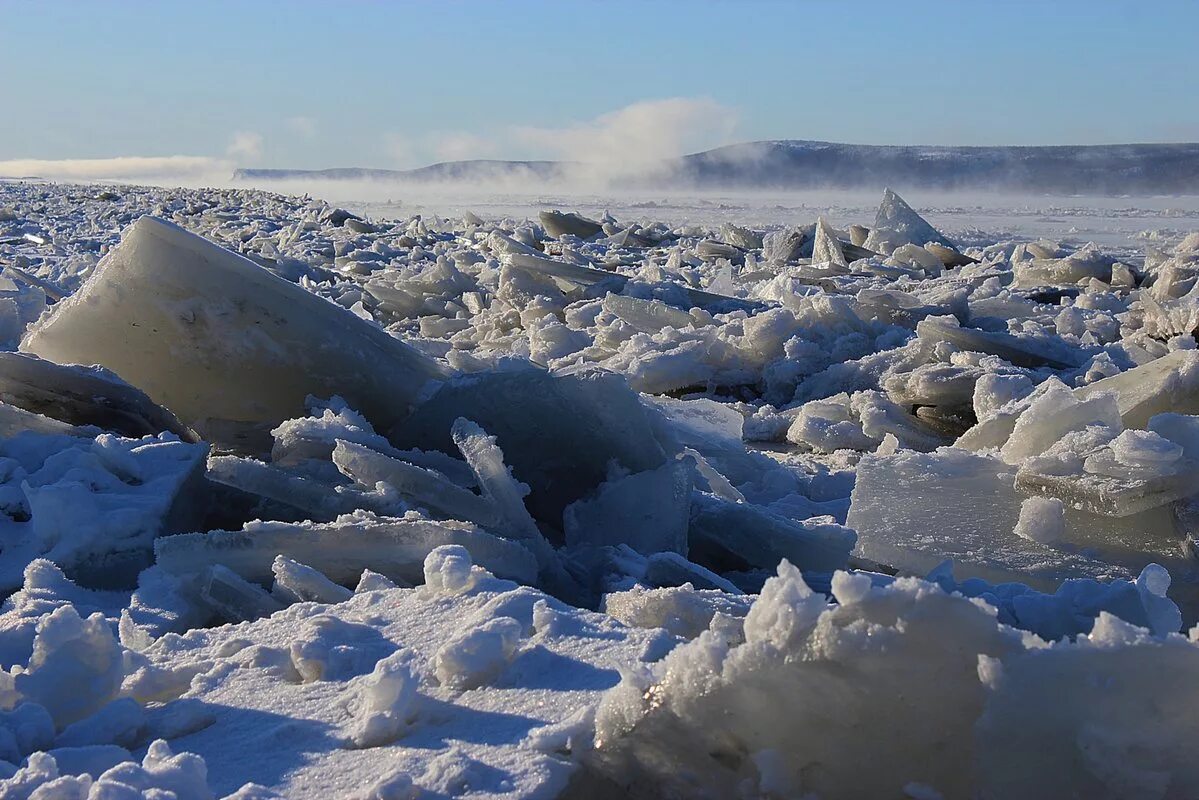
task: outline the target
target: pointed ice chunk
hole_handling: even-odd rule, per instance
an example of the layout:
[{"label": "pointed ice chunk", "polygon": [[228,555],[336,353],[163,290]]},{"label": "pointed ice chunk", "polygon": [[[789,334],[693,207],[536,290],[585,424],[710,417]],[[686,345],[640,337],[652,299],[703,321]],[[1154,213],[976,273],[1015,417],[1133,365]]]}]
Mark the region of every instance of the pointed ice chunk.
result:
[{"label": "pointed ice chunk", "polygon": [[930,242],[952,248],[953,244],[922,217],[895,192],[887,187],[877,212],[874,226],[865,246],[878,251],[880,242],[885,240],[891,247],[884,252],[889,254],[894,248],[904,244],[914,244],[922,246]]},{"label": "pointed ice chunk", "polygon": [[273,579],[272,564],[279,554],[313,567],[338,584],[353,584],[368,568],[389,578],[413,585],[423,582],[423,566],[426,555],[440,545],[457,544],[469,550],[472,560],[498,576],[531,585],[537,577],[536,560],[522,544],[491,535],[468,523],[390,518],[361,513],[326,524],[249,523],[244,530],[186,534],[160,538],[155,545],[158,566],[173,575],[197,574],[213,564],[222,564],[249,581],[265,584]]},{"label": "pointed ice chunk", "polygon": [[593,496],[577,501],[564,510],[566,546],[626,544],[644,555],[668,551],[686,556],[692,485],[692,468],[687,462],[675,460],[658,468],[607,481],[599,486]]},{"label": "pointed ice chunk", "polygon": [[825,221],[823,217],[819,217],[817,223],[812,260],[813,264],[826,265],[834,269],[838,268],[842,271],[848,271],[848,262],[843,251],[842,246],[835,233]]},{"label": "pointed ice chunk", "polygon": [[120,244],[106,255],[82,289],[57,305],[26,334],[21,350],[61,363],[103,364],[190,423],[208,418],[248,423],[276,423],[302,414],[306,395],[341,395],[377,425],[390,426],[402,419],[430,381],[444,378],[448,372],[431,359],[342,308],[281,279],[244,258],[162,220],[145,215],[126,231]]}]

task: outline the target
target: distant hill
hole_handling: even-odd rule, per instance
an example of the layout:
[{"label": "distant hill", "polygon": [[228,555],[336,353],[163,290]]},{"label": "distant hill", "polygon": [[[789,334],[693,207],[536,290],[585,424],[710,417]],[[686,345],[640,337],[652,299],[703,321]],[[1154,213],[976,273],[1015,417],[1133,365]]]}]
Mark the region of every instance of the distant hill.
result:
[{"label": "distant hill", "polygon": [[[990,146],[986,147],[853,145],[801,140],[784,140],[736,144],[664,161],[637,175],[623,174],[609,183],[616,188],[765,189],[860,188],[876,189],[883,185],[907,188],[1113,195],[1134,194],[1199,194],[1199,143],[1062,146]],[[582,165],[568,162],[475,160],[440,163],[414,170],[346,169],[308,170],[242,169],[233,174],[236,181],[311,180],[368,180],[419,183],[446,182],[487,183],[510,179],[544,181],[570,178]]]},{"label": "distant hill", "polygon": [[568,163],[549,161],[511,161],[482,159],[444,162],[410,170],[395,170],[357,167],[314,170],[272,169],[239,169],[234,172],[233,181],[278,180],[337,180],[356,181],[367,180],[427,183],[442,182],[485,182],[522,177],[540,180],[551,180],[559,176]]}]

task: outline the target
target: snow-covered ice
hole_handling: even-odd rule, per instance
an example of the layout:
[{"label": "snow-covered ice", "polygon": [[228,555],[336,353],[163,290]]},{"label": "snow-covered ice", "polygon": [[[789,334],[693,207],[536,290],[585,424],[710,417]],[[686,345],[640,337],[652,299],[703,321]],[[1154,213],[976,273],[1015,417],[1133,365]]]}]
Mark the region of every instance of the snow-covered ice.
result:
[{"label": "snow-covered ice", "polygon": [[1192,798],[1199,795],[1190,700],[1199,674],[1199,243],[1193,211],[1144,207],[920,208],[888,189],[876,207],[581,198],[522,206],[499,197],[470,211],[343,203],[250,190],[75,187],[0,181],[0,756],[0,798],[631,798],[688,797]]}]

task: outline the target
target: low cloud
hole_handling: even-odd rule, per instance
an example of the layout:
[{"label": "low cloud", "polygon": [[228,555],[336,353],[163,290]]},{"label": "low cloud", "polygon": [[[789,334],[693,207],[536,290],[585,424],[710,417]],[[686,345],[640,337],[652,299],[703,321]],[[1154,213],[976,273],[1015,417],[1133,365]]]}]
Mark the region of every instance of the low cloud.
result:
[{"label": "low cloud", "polygon": [[610,172],[637,169],[670,158],[728,143],[739,123],[735,111],[708,98],[671,98],[635,103],[585,122],[557,128],[519,127],[512,132],[518,141],[562,160],[578,162]]},{"label": "low cloud", "polygon": [[567,177],[582,183],[600,183],[634,174],[644,174],[664,160],[730,143],[740,122],[736,110],[707,98],[671,98],[638,102],[588,120],[558,127],[514,126],[504,127],[486,136],[467,131],[436,132],[411,139],[395,132],[383,135],[383,150],[395,165],[405,167],[421,166],[432,162],[487,158],[531,158],[572,162]]},{"label": "low cloud", "polygon": [[318,124],[316,120],[311,117],[299,115],[290,117],[285,120],[285,124],[288,129],[304,138],[312,138],[316,135],[318,128]]},{"label": "low cloud", "polygon": [[409,138],[396,133],[388,133],[383,135],[383,150],[386,157],[392,161],[391,166],[398,166],[402,168],[408,168],[414,166],[413,160],[415,153],[414,143]]},{"label": "low cloud", "polygon": [[251,131],[237,131],[232,136],[226,151],[227,155],[232,159],[239,162],[256,159],[262,155],[263,141],[263,136],[259,133]]},{"label": "low cloud", "polygon": [[450,132],[433,135],[434,142],[433,151],[438,160],[443,161],[463,160],[496,157],[500,152],[497,142],[468,132]]},{"label": "low cloud", "polygon": [[36,177],[67,181],[116,180],[157,180],[167,178],[183,181],[210,180],[227,180],[233,167],[232,163],[224,159],[202,156],[173,155],[169,156],[135,156],[89,159],[20,159],[0,161],[0,175],[8,177]]}]

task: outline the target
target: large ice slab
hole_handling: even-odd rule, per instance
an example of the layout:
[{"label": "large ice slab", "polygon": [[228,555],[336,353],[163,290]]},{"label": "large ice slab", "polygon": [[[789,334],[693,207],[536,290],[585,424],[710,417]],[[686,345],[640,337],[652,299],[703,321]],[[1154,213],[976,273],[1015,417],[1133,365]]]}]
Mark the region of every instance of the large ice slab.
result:
[{"label": "large ice slab", "polygon": [[277,277],[248,260],[163,220],[144,216],[126,231],[120,244],[107,255],[81,290],[59,304],[24,337],[21,350],[61,363],[102,364],[190,423],[211,418],[246,423],[276,423],[302,414],[306,395],[341,395],[378,425],[389,426],[403,418],[430,381],[445,378],[447,371],[427,357],[351,313]]},{"label": "large ice slab", "polygon": [[1168,505],[1120,518],[1067,509],[1064,541],[1051,546],[1029,541],[1014,533],[1024,497],[1014,489],[1017,470],[996,458],[945,447],[931,454],[903,451],[890,455],[868,455],[860,462],[847,522],[858,534],[856,555],[915,574],[927,574],[946,559],[953,559],[956,573],[997,583],[1017,581],[1045,590],[1053,590],[1063,579],[1075,577],[1104,578],[1131,576],[1151,562],[1164,562],[1169,567],[1185,569],[1190,560],[1184,556]]},{"label": "large ice slab", "polygon": [[646,555],[667,551],[686,555],[693,473],[691,465],[684,460],[675,460],[656,469],[612,479],[600,485],[593,495],[577,501],[564,510],[565,539],[567,546],[593,545],[597,546],[625,544]]},{"label": "large ice slab", "polygon": [[1179,350],[1118,374],[1100,380],[1074,391],[1080,399],[1088,399],[1103,394],[1114,394],[1124,427],[1142,429],[1155,414],[1167,412],[1190,414],[1199,413],[1199,352],[1192,350]]}]

